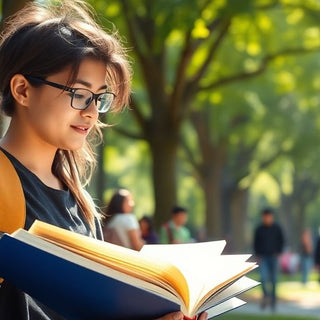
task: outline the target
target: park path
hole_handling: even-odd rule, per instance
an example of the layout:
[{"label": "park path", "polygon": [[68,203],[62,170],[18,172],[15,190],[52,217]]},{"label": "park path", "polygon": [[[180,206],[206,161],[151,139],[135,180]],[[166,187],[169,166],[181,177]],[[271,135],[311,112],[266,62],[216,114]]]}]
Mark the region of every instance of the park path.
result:
[{"label": "park path", "polygon": [[312,317],[316,319],[320,319],[320,305],[315,306],[299,304],[290,302],[283,302],[279,303],[275,311],[273,312],[269,309],[261,310],[259,304],[254,302],[250,302],[236,310],[230,312],[237,313],[249,314],[264,315],[272,315],[270,314],[293,316],[299,316]]},{"label": "park path", "polygon": [[261,310],[259,300],[255,299],[245,299],[248,297],[243,297],[243,301],[248,301],[248,303],[238,309],[230,311],[236,313],[250,314],[265,315],[275,314],[282,315],[289,315],[312,317],[316,319],[320,319],[320,288],[318,283],[309,283],[310,292],[302,292],[294,289],[301,287],[301,284],[293,282],[285,285],[288,291],[288,299],[279,301],[276,309],[273,313],[270,309]]}]

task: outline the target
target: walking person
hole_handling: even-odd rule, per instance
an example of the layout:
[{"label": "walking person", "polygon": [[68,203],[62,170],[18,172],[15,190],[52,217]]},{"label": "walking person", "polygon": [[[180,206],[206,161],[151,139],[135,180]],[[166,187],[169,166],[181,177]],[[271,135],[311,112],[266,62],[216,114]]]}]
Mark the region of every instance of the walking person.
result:
[{"label": "walking person", "polygon": [[312,235],[310,229],[305,228],[307,229],[304,229],[301,235],[301,250],[300,257],[301,265],[300,263],[301,269],[301,274],[302,278],[301,280],[303,285],[306,285],[308,281],[309,274],[312,268],[313,262],[313,246]]},{"label": "walking person", "polygon": [[262,211],[262,223],[255,229],[254,238],[254,251],[258,259],[263,295],[261,306],[262,309],[269,305],[275,310],[277,301],[276,290],[277,280],[279,269],[278,262],[278,258],[284,247],[284,237],[282,229],[274,220],[274,214],[273,209],[267,208]]},{"label": "walking person", "polygon": [[318,281],[320,284],[320,231],[317,237],[315,248],[314,255],[314,263],[318,273]]}]

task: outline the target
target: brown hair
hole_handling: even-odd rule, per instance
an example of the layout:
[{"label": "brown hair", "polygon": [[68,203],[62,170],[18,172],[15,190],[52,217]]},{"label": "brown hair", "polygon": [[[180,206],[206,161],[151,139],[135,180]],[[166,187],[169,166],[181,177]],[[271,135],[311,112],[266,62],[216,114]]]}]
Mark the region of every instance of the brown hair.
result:
[{"label": "brown hair", "polygon": [[[115,33],[109,35],[96,23],[92,12],[86,3],[81,0],[66,0],[61,2],[53,1],[48,4],[42,5],[30,2],[21,10],[5,22],[5,27],[1,36],[0,49],[0,83],[1,107],[7,116],[13,116],[15,109],[15,102],[10,90],[10,81],[13,75],[20,74],[44,78],[60,71],[70,66],[72,70],[68,82],[68,86],[75,81],[81,61],[88,56],[103,61],[106,66],[106,82],[110,90],[115,93],[116,97],[112,107],[114,111],[120,111],[128,102],[130,91],[130,67],[124,51]],[[76,151],[58,149],[53,164],[53,172],[72,192],[90,224],[94,229],[94,216],[96,211],[82,186],[86,184],[91,177],[95,163],[95,158],[91,145],[94,138],[101,134],[101,128],[102,124],[98,122],[83,148]]]},{"label": "brown hair", "polygon": [[130,196],[130,192],[128,190],[124,189],[120,189],[116,191],[115,191],[112,196],[109,202],[105,212],[107,216],[112,216],[118,213],[123,213],[123,208],[125,199],[129,196]]}]

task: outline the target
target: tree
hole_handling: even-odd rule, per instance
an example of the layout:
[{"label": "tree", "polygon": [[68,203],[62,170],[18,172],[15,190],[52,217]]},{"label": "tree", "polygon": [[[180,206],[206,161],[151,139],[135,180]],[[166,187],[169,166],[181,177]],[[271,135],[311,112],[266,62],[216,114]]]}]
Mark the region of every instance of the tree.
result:
[{"label": "tree", "polygon": [[281,202],[279,208],[280,218],[286,232],[287,242],[288,246],[295,250],[300,250],[300,236],[305,227],[315,227],[308,224],[307,216],[309,207],[319,196],[320,181],[319,170],[319,160],[318,144],[320,132],[318,126],[319,117],[317,111],[311,107],[301,110],[296,111],[294,116],[295,120],[294,123],[295,133],[291,135],[292,142],[292,146],[288,152],[275,163],[269,170],[277,180],[280,187]]},{"label": "tree", "polygon": [[[224,227],[226,232],[236,236],[237,245],[242,245],[245,232],[244,226],[245,222],[247,189],[239,186],[240,181],[250,172],[250,165],[259,141],[263,137],[264,131],[269,131],[273,126],[273,121],[268,122],[266,117],[260,123],[256,123],[252,120],[255,109],[248,110],[241,101],[246,97],[234,94],[238,87],[247,96],[257,93],[261,96],[261,90],[253,83],[247,83],[247,89],[243,80],[261,75],[267,70],[267,66],[273,65],[276,74],[281,72],[274,62],[292,54],[312,52],[314,48],[306,45],[301,46],[300,43],[307,43],[303,38],[297,37],[298,41],[294,43],[286,24],[279,24],[279,15],[284,15],[281,21],[285,21],[288,12],[281,12],[277,6],[264,6],[249,14],[238,15],[231,20],[230,28],[234,33],[225,40],[227,44],[221,47],[222,56],[212,63],[217,71],[228,72],[230,53],[234,56],[231,68],[233,75],[220,77],[210,85],[205,85],[206,89],[210,88],[212,91],[208,94],[204,105],[207,111],[198,108],[191,117],[191,121],[199,137],[200,152],[203,160],[195,166],[205,188],[207,203],[207,225],[209,229],[209,236],[220,237],[224,235]],[[238,131],[240,143],[233,154],[230,153],[230,137],[234,136],[234,128],[248,125],[252,128],[249,134],[256,125],[260,134],[252,139]],[[226,115],[220,117],[229,123],[221,131],[217,128],[211,127],[216,125],[218,121],[212,121],[212,117],[208,116],[209,109],[214,109],[216,104]],[[265,156],[259,164],[260,169],[265,167],[281,153],[282,147],[280,143],[278,150]],[[266,84],[259,82],[265,92],[270,96],[277,96],[275,88],[268,88],[268,82],[272,84],[272,77],[264,79]],[[237,41],[242,41],[242,45],[249,53],[247,57],[238,58],[236,54]],[[302,23],[300,32],[313,26],[315,22],[313,16]],[[224,96],[218,88],[236,82],[240,83],[224,90]],[[254,66],[252,70],[245,69],[249,58]],[[276,113],[274,109],[270,107],[265,111],[274,117]],[[265,28],[264,32],[257,32],[259,25],[264,25],[270,26]],[[230,171],[230,159],[239,159]],[[294,79],[299,74],[292,71],[286,73]],[[234,102],[226,99],[227,95],[231,95],[238,105],[234,107]],[[277,41],[273,41],[271,46],[265,45],[271,42],[267,38],[277,38]],[[270,104],[270,99],[264,105],[278,105],[277,101]],[[215,102],[219,96],[225,102],[219,103]],[[224,226],[223,221],[230,221],[229,226]],[[291,30],[296,36],[299,32]],[[223,175],[226,170],[228,179]],[[276,28],[268,28],[272,25],[276,25]],[[284,113],[282,116],[287,117]],[[288,128],[288,124],[284,127]],[[227,201],[223,202],[227,197]]]},{"label": "tree", "polygon": [[[203,94],[207,95],[221,87],[262,74],[271,63],[284,56],[318,49],[319,43],[315,41],[312,45],[304,40],[306,28],[316,28],[316,20],[311,20],[309,15],[318,15],[319,8],[316,1],[290,3],[286,1],[251,1],[241,2],[232,0],[224,2],[208,1],[173,1],[169,7],[167,1],[145,1],[123,0],[118,2],[110,2],[105,10],[107,16],[113,20],[122,29],[122,33],[126,34],[135,58],[135,77],[140,78],[134,82],[135,87],[132,102],[132,113],[139,128],[133,133],[121,127],[121,132],[133,137],[145,139],[149,144],[152,157],[155,200],[156,204],[155,214],[158,224],[168,218],[170,209],[176,199],[176,156],[180,141],[181,126]],[[212,221],[219,221],[217,213],[210,211],[207,217]],[[104,7],[102,2],[95,1],[97,9]],[[215,233],[212,222],[208,222],[210,232]],[[272,12],[273,20],[268,17]],[[296,42],[292,43],[293,35]],[[233,49],[228,53],[227,48]],[[272,32],[266,32],[271,28]]]}]

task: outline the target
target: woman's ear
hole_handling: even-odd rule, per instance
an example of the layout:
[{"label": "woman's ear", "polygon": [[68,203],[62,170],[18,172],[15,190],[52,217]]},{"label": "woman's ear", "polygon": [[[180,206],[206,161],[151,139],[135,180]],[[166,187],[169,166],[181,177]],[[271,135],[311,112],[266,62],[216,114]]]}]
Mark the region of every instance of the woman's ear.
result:
[{"label": "woman's ear", "polygon": [[29,83],[25,77],[21,74],[16,74],[11,78],[10,85],[11,93],[13,97],[16,101],[19,104],[23,106],[28,106],[29,102],[29,98],[30,90],[29,92],[30,87]]}]

